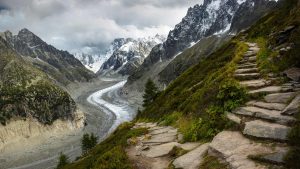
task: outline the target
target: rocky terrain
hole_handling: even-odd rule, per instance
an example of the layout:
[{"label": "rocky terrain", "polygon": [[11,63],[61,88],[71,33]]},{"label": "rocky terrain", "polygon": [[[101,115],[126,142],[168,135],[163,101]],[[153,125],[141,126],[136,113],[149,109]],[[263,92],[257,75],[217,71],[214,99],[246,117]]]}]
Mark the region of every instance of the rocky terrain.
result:
[{"label": "rocky terrain", "polygon": [[[107,61],[103,63],[98,72],[98,74],[103,74],[105,75],[118,73],[122,75],[129,75],[136,71],[139,66],[143,63],[145,59],[149,54],[152,48],[157,45],[162,43],[166,39],[162,36],[158,35],[154,36],[156,37],[140,38],[136,40],[130,38],[124,39],[125,38],[116,39],[112,44],[114,49],[112,54],[108,59]],[[113,44],[117,44],[116,46]]]},{"label": "rocky terrain", "polygon": [[[207,156],[214,157],[229,168],[238,169],[250,169],[279,168],[284,162],[284,158],[287,154],[289,147],[287,143],[287,136],[293,125],[297,120],[292,116],[298,112],[300,104],[300,82],[293,81],[280,85],[273,84],[278,78],[271,77],[265,80],[259,72],[256,62],[256,55],[259,50],[257,44],[249,43],[249,50],[244,54],[244,58],[240,61],[235,72],[235,77],[239,80],[241,85],[244,86],[249,90],[249,94],[254,97],[263,93],[268,94],[261,99],[250,100],[245,106],[237,108],[234,112],[227,113],[227,118],[231,120],[238,125],[241,131],[223,131],[216,135],[211,142],[203,144],[195,142],[182,144],[183,136],[177,129],[169,126],[159,126],[155,123],[136,123],[133,128],[147,128],[150,133],[138,137],[129,139],[128,143],[132,145],[127,148],[126,151],[129,158],[137,168],[151,168],[162,169],[170,167],[188,169],[199,169]],[[184,153],[174,158],[175,149],[181,149]],[[298,74],[297,77],[300,78],[300,71],[293,71],[293,75]]]},{"label": "rocky terrain", "polygon": [[21,56],[35,67],[49,75],[52,79],[64,85],[66,85],[72,82],[81,81],[88,81],[94,77],[95,77],[93,73],[89,71],[72,55],[66,51],[61,51],[50,45],[45,42],[33,33],[28,30],[24,28],[25,29],[20,30],[18,34],[14,36],[9,30],[0,34],[2,38],[7,41],[11,48],[12,48]]},{"label": "rocky terrain", "polygon": [[[276,1],[262,0],[247,0],[243,1],[231,0],[222,1],[218,0],[205,0],[202,5],[196,5],[188,10],[186,15],[179,24],[177,24],[173,30],[169,32],[167,40],[162,44],[154,47],[148,57],[137,71],[130,76],[124,90],[129,91],[135,91],[134,93],[142,92],[145,81],[149,78],[155,79],[162,87],[166,84],[167,85],[190,66],[194,65],[194,59],[198,60],[207,56],[208,56],[209,52],[204,52],[192,58],[186,56],[190,56],[190,54],[183,54],[179,55],[181,52],[197,43],[201,43],[198,45],[202,47],[204,42],[211,43],[203,38],[215,35],[222,35],[223,37],[218,40],[220,45],[224,43],[223,39],[230,38],[230,35],[248,27],[269,11],[276,5]],[[207,49],[216,48],[218,43],[212,45],[207,47]],[[177,56],[180,56],[181,63],[178,64]],[[158,74],[160,78],[156,78]]]}]

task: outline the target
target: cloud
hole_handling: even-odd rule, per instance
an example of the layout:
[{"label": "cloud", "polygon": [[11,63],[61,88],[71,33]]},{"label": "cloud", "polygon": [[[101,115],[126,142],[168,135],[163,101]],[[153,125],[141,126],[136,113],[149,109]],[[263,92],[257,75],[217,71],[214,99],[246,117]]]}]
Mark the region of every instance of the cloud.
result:
[{"label": "cloud", "polygon": [[130,37],[135,38],[149,36],[153,36],[156,34],[167,34],[181,19],[185,15],[188,8],[189,7],[202,2],[202,0],[190,0],[186,1],[180,0],[62,0],[0,0],[0,31],[10,30],[15,33],[19,30],[25,27],[35,33],[47,42],[60,49],[69,50],[74,50],[83,49],[88,47],[93,48],[105,48],[113,39],[121,37]]}]

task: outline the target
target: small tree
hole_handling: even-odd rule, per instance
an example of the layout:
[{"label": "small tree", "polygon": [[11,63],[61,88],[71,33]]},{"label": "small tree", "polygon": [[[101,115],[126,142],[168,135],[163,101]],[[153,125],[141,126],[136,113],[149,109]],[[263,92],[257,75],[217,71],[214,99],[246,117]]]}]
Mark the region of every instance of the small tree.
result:
[{"label": "small tree", "polygon": [[69,164],[69,160],[67,156],[65,154],[61,153],[59,157],[59,162],[57,166],[57,169],[61,169],[62,168],[66,165]]},{"label": "small tree", "polygon": [[150,79],[149,78],[145,85],[145,89],[143,97],[144,101],[143,99],[143,106],[145,107],[149,105],[149,104],[153,102],[153,101],[157,95],[158,93],[158,89],[154,82]]},{"label": "small tree", "polygon": [[85,154],[91,149],[96,146],[98,138],[99,137],[97,137],[92,133],[90,134],[84,134],[82,140],[81,139],[82,145],[81,144],[82,148],[82,153]]}]

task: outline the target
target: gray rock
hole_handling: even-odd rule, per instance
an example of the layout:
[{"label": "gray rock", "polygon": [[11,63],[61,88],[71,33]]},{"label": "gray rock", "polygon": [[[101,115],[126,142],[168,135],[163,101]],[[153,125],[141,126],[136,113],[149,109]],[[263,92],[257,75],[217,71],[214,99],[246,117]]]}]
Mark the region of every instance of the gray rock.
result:
[{"label": "gray rock", "polygon": [[283,115],[292,115],[297,114],[300,110],[300,94],[298,94],[293,100],[282,112]]},{"label": "gray rock", "polygon": [[230,168],[239,169],[265,169],[267,168],[258,163],[256,163],[248,158],[249,155],[265,154],[274,152],[270,146],[254,142],[247,138],[243,136],[240,132],[230,131],[224,131],[215,136],[212,142],[210,143],[209,148],[209,154],[215,156],[222,159],[226,162],[228,163]]},{"label": "gray rock", "polygon": [[175,142],[170,142],[168,143],[167,143],[155,146],[150,147],[147,151],[142,151],[142,155],[144,155],[144,156],[153,158],[165,156],[169,154],[170,152],[174,147],[179,145],[179,143]]},{"label": "gray rock", "polygon": [[245,73],[257,73],[258,71],[258,69],[256,68],[246,68],[248,69],[245,68],[243,69],[238,69],[234,72],[238,74]]},{"label": "gray rock", "polygon": [[289,78],[294,81],[298,81],[299,83],[300,79],[300,68],[292,68],[290,69],[289,69],[285,71],[284,72],[285,75]]},{"label": "gray rock", "polygon": [[240,80],[249,80],[256,79],[260,77],[260,74],[258,73],[245,73],[243,74],[235,74],[234,77]]},{"label": "gray rock", "polygon": [[255,68],[257,67],[257,64],[253,63],[247,63],[245,64],[241,64],[237,66],[238,69],[242,69]]},{"label": "gray rock", "polygon": [[287,140],[287,136],[289,131],[290,131],[290,127],[285,126],[283,125],[266,122],[260,120],[256,120],[254,121],[246,122],[245,124],[245,128],[243,132],[243,134],[256,137],[258,138],[271,139],[285,141]]},{"label": "gray rock", "polygon": [[164,133],[160,134],[154,135],[148,140],[142,141],[144,144],[155,143],[163,144],[164,143],[172,142],[176,141],[177,137],[177,133]]},{"label": "gray rock", "polygon": [[285,109],[286,105],[281,103],[269,103],[257,101],[251,101],[245,104],[248,106],[253,106],[261,108],[264,108],[270,110],[274,110],[281,111]]},{"label": "gray rock", "polygon": [[264,98],[265,101],[271,103],[286,103],[291,99],[294,97],[295,97],[296,93],[292,92],[288,92],[290,93],[277,93],[266,95]]},{"label": "gray rock", "polygon": [[268,86],[270,87],[261,88],[263,89],[252,90],[248,93],[251,94],[265,93],[269,93],[267,94],[273,93],[277,93],[281,91],[282,89],[282,87],[280,86]]},{"label": "gray rock", "polygon": [[288,149],[286,148],[282,148],[284,149],[277,152],[269,154],[268,154],[261,156],[261,159],[268,162],[276,164],[284,164],[284,158],[287,154],[288,153]]},{"label": "gray rock", "polygon": [[227,113],[226,115],[228,119],[229,119],[234,122],[238,124],[241,124],[241,118],[240,118],[237,116],[231,113]]},{"label": "gray rock", "polygon": [[174,160],[173,165],[176,167],[174,168],[191,169],[198,169],[202,161],[204,156],[206,153],[208,149],[209,144],[207,143],[206,143],[191,151],[184,155],[179,157]]},{"label": "gray rock", "polygon": [[265,87],[265,86],[270,84],[270,82],[263,79],[260,79],[256,80],[242,81],[239,83],[243,86],[248,87],[246,88],[251,88],[255,89],[258,88]]}]

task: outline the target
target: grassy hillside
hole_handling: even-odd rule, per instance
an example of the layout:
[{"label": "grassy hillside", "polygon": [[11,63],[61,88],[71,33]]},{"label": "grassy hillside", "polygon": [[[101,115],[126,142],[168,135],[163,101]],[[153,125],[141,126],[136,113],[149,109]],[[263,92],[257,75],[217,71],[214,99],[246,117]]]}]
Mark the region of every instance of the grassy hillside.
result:
[{"label": "grassy hillside", "polygon": [[75,102],[71,98],[66,92],[56,86],[48,79],[47,75],[33,67],[25,61],[13,50],[9,46],[5,40],[0,37],[0,113],[0,121],[3,126],[12,118],[34,117],[44,124],[50,124],[57,119],[72,119],[76,108]]},{"label": "grassy hillside", "polygon": [[[224,115],[228,111],[230,111],[246,102],[248,97],[245,90],[233,79],[233,74],[236,68],[236,64],[247,49],[243,41],[248,41],[257,42],[261,49],[258,58],[259,69],[266,75],[270,73],[279,74],[284,70],[291,67],[300,67],[300,2],[297,0],[287,0],[281,2],[278,8],[266,16],[261,19],[246,32],[241,33],[205,59],[201,60],[198,64],[190,68],[186,71],[170,84],[166,90],[159,94],[155,101],[138,114],[137,121],[153,121],[158,122],[164,125],[171,125],[177,127],[184,135],[185,141],[209,140],[214,137],[217,133],[225,129],[234,129],[234,125],[228,122]],[[286,162],[287,168],[297,168],[295,161],[299,161],[300,147],[299,143],[300,135],[299,124],[296,124],[289,136],[290,140],[290,144],[294,147],[286,158]],[[116,146],[116,140],[125,137],[117,131],[111,138],[98,145],[97,149],[93,150],[89,155],[96,159],[97,158],[103,159],[103,155],[116,149],[109,150],[103,147],[113,144],[112,145]],[[109,167],[102,164],[114,163],[116,158],[108,158],[100,164],[83,158],[68,167],[73,166],[75,168],[90,168],[85,166],[79,166],[79,164],[88,163],[95,168],[119,168],[115,166]],[[290,50],[284,51],[280,50],[289,46]],[[94,153],[95,151],[102,152],[98,154]],[[122,149],[117,152],[122,152]],[[119,143],[118,145],[125,145]]]}]

